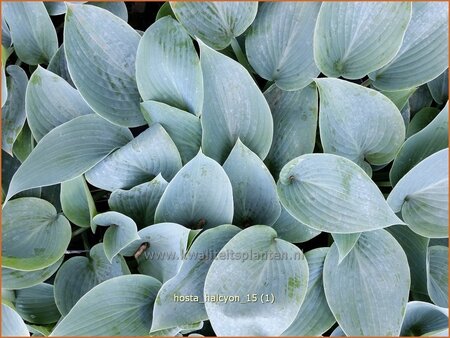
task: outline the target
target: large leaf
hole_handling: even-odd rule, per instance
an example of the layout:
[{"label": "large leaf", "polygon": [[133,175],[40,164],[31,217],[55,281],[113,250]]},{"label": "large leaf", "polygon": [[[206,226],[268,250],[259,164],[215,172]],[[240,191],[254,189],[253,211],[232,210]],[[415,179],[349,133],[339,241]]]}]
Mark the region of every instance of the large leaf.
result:
[{"label": "large leaf", "polygon": [[58,46],[56,31],[49,16],[45,7],[42,2],[6,2],[2,4],[3,14],[9,27],[17,56],[24,62],[31,65],[35,65],[43,63],[48,63],[57,50]]},{"label": "large leaf", "polygon": [[166,180],[170,181],[182,166],[180,156],[176,146],[162,126],[158,124],[154,124],[127,144],[110,155],[91,169],[86,174],[86,180],[91,184],[102,189],[111,191],[124,188],[128,189],[140,184],[151,180],[161,173]]},{"label": "large leaf", "polygon": [[428,293],[427,288],[427,277],[426,268],[429,239],[419,235],[410,230],[406,225],[398,225],[385,229],[393,235],[397,242],[401,245],[407,256],[409,266],[411,275],[411,291],[426,295]]},{"label": "large leaf", "polygon": [[63,212],[66,217],[73,223],[81,227],[90,227],[92,219],[97,213],[96,207],[93,199],[83,175],[68,181],[61,183],[61,188],[60,199]]},{"label": "large leaf", "polygon": [[323,286],[323,267],[324,261],[329,249],[327,248],[318,248],[307,252],[305,256],[308,263],[309,273],[308,289],[303,303],[294,321],[287,330],[282,333],[283,336],[319,336],[331,328],[336,321],[327,303]]},{"label": "large leaf", "polygon": [[30,323],[42,325],[56,323],[61,316],[55,304],[54,293],[54,286],[50,284],[42,283],[26,289],[17,290],[15,302],[16,311],[20,314],[23,319]]},{"label": "large leaf", "polygon": [[390,3],[382,2],[328,2],[322,4],[315,31],[314,48],[314,56],[319,69],[326,75],[332,77],[342,77],[352,79],[362,78],[369,73],[382,67],[394,58],[401,46],[411,15],[411,3],[405,2]]},{"label": "large leaf", "polygon": [[292,243],[300,243],[308,241],[313,238],[319,235],[321,232],[307,226],[299,221],[289,214],[283,206],[281,206],[281,213],[279,217],[276,221],[272,226],[277,233],[277,237]]},{"label": "large leaf", "polygon": [[2,91],[2,96],[7,98],[5,103],[2,107],[2,149],[12,156],[13,145],[19,134],[26,120],[25,101],[25,95],[28,79],[27,75],[23,69],[17,66],[13,65],[7,67],[6,70],[9,76],[6,80],[7,86],[7,91]]},{"label": "large leaf", "polygon": [[223,165],[223,168],[228,176],[232,185],[234,208],[233,224],[244,228],[256,224],[272,225],[279,217],[281,210],[277,194],[275,182],[269,171],[259,157],[249,149],[238,139],[234,147],[229,156]]},{"label": "large leaf", "polygon": [[246,36],[245,44],[248,61],[259,75],[267,80],[274,81],[277,86],[285,90],[296,90],[307,86],[320,72],[314,61],[313,48],[314,29],[321,4],[312,2],[271,2],[260,4],[257,16]]},{"label": "large leaf", "polygon": [[448,99],[448,67],[446,71],[445,71],[439,76],[427,84],[431,94],[433,98],[436,102],[440,104],[444,104]]},{"label": "large leaf", "polygon": [[199,152],[196,156],[180,170],[169,184],[163,194],[155,212],[155,223],[170,222],[178,223],[190,228],[197,229],[205,227],[208,228],[223,224],[231,224],[233,216],[233,202],[232,187],[230,181],[222,167],[215,161]]},{"label": "large leaf", "polygon": [[258,8],[258,2],[227,2],[170,2],[171,7],[176,17],[192,36],[198,37],[211,47],[217,50],[223,49],[231,43],[232,39],[242,34],[248,28],[255,18]]},{"label": "large leaf", "polygon": [[115,149],[122,146],[131,140],[132,134],[128,129],[110,124],[105,120],[95,115],[91,114],[78,117],[54,129],[43,138],[17,171],[13,177],[8,191],[7,200],[19,192],[35,187],[48,186],[72,179],[82,174],[99,162]]},{"label": "large leaf", "polygon": [[406,314],[401,328],[400,336],[412,336],[416,337],[421,336],[426,336],[437,335],[448,336],[448,309],[441,308],[432,304],[418,301],[408,302],[406,309]]},{"label": "large leaf", "polygon": [[157,280],[151,277],[142,275],[127,275],[113,278],[102,283],[91,290],[80,299],[68,314],[56,327],[50,336],[98,336],[102,335],[109,336],[145,336],[149,333],[152,321],[152,310],[156,295],[161,285]]},{"label": "large leaf", "polygon": [[140,104],[144,117],[150,125],[157,123],[162,125],[178,148],[183,164],[189,162],[198,152],[201,146],[202,130],[200,119],[186,112],[170,106],[166,104],[153,101],[147,101]]},{"label": "large leaf", "polygon": [[131,26],[107,10],[95,6],[70,4],[65,17],[64,36],[64,47],[69,70],[73,81],[83,97],[95,112],[114,123],[130,127],[140,126],[145,123],[139,108],[140,97],[135,78],[135,62],[140,36]]},{"label": "large leaf", "polygon": [[346,81],[335,79],[317,79],[316,82],[319,90],[320,100],[320,110],[319,123],[321,140],[324,152],[331,153],[343,156],[353,161],[362,167],[371,176],[371,168],[369,164],[378,165],[386,164],[394,159],[405,138],[405,126],[401,115],[397,107],[388,98],[376,91]]},{"label": "large leaf", "polygon": [[199,58],[189,35],[179,22],[169,17],[164,17],[153,24],[147,29],[139,44],[136,60],[136,77],[139,91],[143,100],[155,100],[186,111],[196,115],[201,115],[203,100],[203,81]]},{"label": "large leaf", "polygon": [[12,45],[12,40],[10,30],[8,25],[6,22],[5,17],[6,16],[2,15],[1,21],[1,29],[2,33],[1,34],[1,42],[2,46],[9,47],[13,46]]},{"label": "large leaf", "polygon": [[301,222],[317,230],[335,233],[352,233],[373,230],[403,223],[390,209],[379,189],[361,168],[346,158],[330,154],[306,154],[291,161],[282,169],[278,183],[278,192],[281,202],[288,212]]},{"label": "large leaf", "polygon": [[203,130],[202,141],[202,146],[204,153],[221,163],[225,160],[239,137],[242,142],[262,159],[267,156],[272,142],[273,132],[273,122],[269,107],[262,93],[245,68],[235,61],[220,53],[213,50],[200,42],[201,64],[204,78],[205,98],[201,122]]},{"label": "large leaf", "polygon": [[71,229],[70,224],[64,216],[57,213],[55,208],[49,202],[36,198],[31,197],[29,198],[20,198],[10,201],[4,206],[2,214],[2,266],[8,268],[24,270],[39,270],[47,267],[55,263],[63,256],[65,251],[69,244],[71,237]]},{"label": "large leaf", "polygon": [[100,243],[92,247],[87,257],[77,256],[69,259],[63,264],[56,275],[54,282],[54,292],[56,305],[63,316],[66,316],[79,299],[90,290],[97,285],[107,280],[118,276],[125,275],[130,273],[125,261],[121,256],[116,256],[110,263],[104,252],[104,244]]},{"label": "large leaf", "polygon": [[317,90],[314,83],[301,90],[297,91],[284,91],[272,85],[268,90],[263,93],[270,107],[273,118],[274,128],[274,133],[272,145],[265,161],[275,178],[278,178],[278,174],[286,163],[296,157],[308,153],[312,153],[315,145],[318,116],[318,99]]},{"label": "large leaf", "polygon": [[137,223],[138,227],[144,227],[153,224],[155,211],[161,197],[168,184],[166,180],[160,174],[151,181],[136,186],[129,190],[118,189],[113,191],[108,201],[109,206],[111,210],[119,212],[132,218]]},{"label": "large leaf", "polygon": [[61,265],[63,261],[64,257],[61,257],[58,261],[51,265],[45,268],[40,270],[30,271],[24,271],[11,269],[2,267],[2,288],[4,289],[15,290],[27,288],[34,286],[43,282],[49,278],[58,270]]},{"label": "large leaf", "polygon": [[74,88],[62,78],[55,74],[39,66],[31,76],[27,87],[26,98],[26,104],[27,120],[34,137],[38,142],[49,132],[56,127],[77,117],[80,116],[94,113],[81,96],[78,91]]},{"label": "large leaf", "polygon": [[75,86],[70,76],[67,64],[64,48],[64,44],[61,44],[61,45],[58,50],[50,61],[49,66],[48,64],[47,70],[53,73],[58,75],[68,82],[71,86],[75,88]]},{"label": "large leaf", "polygon": [[30,334],[25,323],[18,313],[10,307],[2,303],[2,318],[1,333],[2,337],[14,336],[15,337],[21,336],[28,337],[30,336]]},{"label": "large leaf", "polygon": [[448,102],[440,113],[424,129],[412,136],[404,143],[396,157],[390,172],[390,181],[394,187],[400,179],[418,163],[430,155],[444,148],[448,147]]},{"label": "large leaf", "polygon": [[[205,308],[215,333],[219,336],[272,336],[279,335],[286,330],[295,318],[306,295],[308,282],[308,266],[302,251],[292,244],[277,238],[276,232],[268,226],[256,225],[241,231],[228,242],[218,254],[219,256],[234,252],[233,258],[229,260],[218,259],[212,263],[205,280]],[[237,297],[234,301],[223,302],[217,301],[219,296],[226,297]],[[208,299],[206,297],[217,297],[215,302]]]},{"label": "large leaf", "polygon": [[[392,61],[374,73],[368,74],[377,88],[387,90],[399,90],[409,88],[423,84],[435,78],[445,70],[448,66],[448,5],[440,2],[413,2],[412,7],[412,15],[411,20],[405,34],[402,45],[400,49]],[[377,19],[378,22],[383,22],[384,27],[387,21]],[[385,46],[379,49],[384,50]],[[396,18],[393,22],[397,22]]]},{"label": "large leaf", "polygon": [[[215,228],[207,230],[198,237],[193,244],[186,255],[187,260],[183,262],[179,271],[173,278],[164,283],[158,294],[155,305],[153,322],[151,331],[155,331],[180,326],[182,326],[209,319],[205,309],[203,292],[206,275],[217,254],[229,240],[239,232],[239,228],[232,225],[222,225]],[[185,296],[190,295],[197,298],[198,302],[184,302],[176,301],[175,297]]]},{"label": "large leaf", "polygon": [[104,247],[104,251],[108,260],[112,263],[114,257],[123,249],[133,242],[140,238],[137,232],[137,227],[134,221],[129,217],[114,211],[108,211],[94,217],[92,221],[93,225],[94,232],[97,226],[107,226],[108,228],[105,233],[103,239]]},{"label": "large leaf", "polygon": [[177,274],[180,268],[188,247],[188,242],[190,234],[190,230],[178,224],[172,223],[160,223],[144,228],[138,232],[140,239],[135,241],[125,248],[121,253],[127,256],[133,256],[137,259],[138,267],[138,271],[143,274],[151,276],[163,282],[165,282]]},{"label": "large leaf", "polygon": [[429,295],[435,304],[441,307],[449,308],[448,307],[448,247],[444,246],[432,246],[428,249],[427,266],[427,286]]},{"label": "large leaf", "polygon": [[426,237],[435,237],[437,238],[448,237],[448,147],[428,157],[413,168],[400,180],[389,195],[387,201],[394,212],[402,212],[403,219],[414,232]]},{"label": "large leaf", "polygon": [[364,232],[353,249],[342,262],[338,265],[339,255],[337,246],[333,244],[325,260],[323,272],[323,280],[326,297],[331,310],[343,331],[349,336],[394,336],[399,334],[404,315],[409,292],[410,278],[407,258],[401,247],[391,235],[384,230]]}]

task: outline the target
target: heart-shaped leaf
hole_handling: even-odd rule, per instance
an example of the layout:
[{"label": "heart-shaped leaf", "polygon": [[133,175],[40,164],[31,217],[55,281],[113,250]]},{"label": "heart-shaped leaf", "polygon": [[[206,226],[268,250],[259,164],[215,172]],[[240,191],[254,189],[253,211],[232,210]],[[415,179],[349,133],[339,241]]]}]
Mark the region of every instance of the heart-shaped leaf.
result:
[{"label": "heart-shaped leaf", "polygon": [[390,181],[394,187],[402,177],[415,166],[424,159],[434,153],[444,148],[448,147],[448,102],[436,118],[423,129],[412,136],[403,144],[396,157],[390,172]]},{"label": "heart-shaped leaf", "polygon": [[427,83],[428,87],[433,98],[436,102],[440,104],[444,104],[448,99],[448,67],[446,71],[445,71],[439,76],[433,80]]},{"label": "heart-shaped leaf", "polygon": [[26,98],[26,104],[27,120],[34,137],[38,142],[49,132],[56,127],[77,117],[80,116],[94,113],[81,96],[78,91],[74,88],[62,78],[55,74],[39,66],[31,76],[27,87]]},{"label": "heart-shaped leaf", "polygon": [[6,201],[19,192],[35,187],[48,186],[72,179],[82,174],[99,162],[115,149],[122,146],[131,140],[132,134],[128,129],[111,124],[98,116],[92,114],[78,117],[55,128],[43,138],[17,171],[12,178]]},{"label": "heart-shaped leaf", "polygon": [[260,4],[256,18],[246,36],[245,44],[248,61],[259,75],[267,80],[274,81],[277,86],[285,90],[298,90],[308,85],[320,72],[315,63],[312,46],[315,26],[321,4],[312,2],[271,2]]},{"label": "heart-shaped leaf", "polygon": [[233,217],[233,199],[232,186],[228,177],[220,165],[200,152],[180,170],[169,184],[163,194],[155,212],[155,223],[170,222],[178,223],[190,228],[197,229],[205,227],[210,228],[218,225],[227,224],[231,224]]},{"label": "heart-shaped leaf", "polygon": [[259,224],[272,225],[279,217],[281,209],[277,194],[275,182],[269,171],[259,157],[248,148],[238,139],[228,158],[222,166],[230,180],[233,190],[234,211],[233,224],[244,228],[252,225]]},{"label": "heart-shaped leaf", "polygon": [[65,251],[69,244],[71,237],[71,229],[70,224],[64,216],[57,213],[55,208],[49,202],[36,198],[30,197],[28,198],[20,198],[10,201],[4,206],[2,214],[2,266],[9,268],[30,271],[43,269],[55,263],[63,256]]},{"label": "heart-shaped leaf", "polygon": [[350,79],[358,79],[384,66],[393,59],[401,47],[404,35],[411,17],[411,3],[405,2],[388,3],[384,2],[328,2],[322,4],[316,26],[314,44],[314,57],[321,72],[330,77],[342,77]]},{"label": "heart-shaped leaf", "polygon": [[124,21],[108,11],[95,6],[69,4],[65,19],[64,32],[64,47],[69,70],[73,81],[83,97],[96,113],[114,123],[129,127],[133,127],[146,124],[139,109],[140,98],[135,77],[135,62],[140,36],[135,30]]},{"label": "heart-shaped leaf", "polygon": [[415,337],[422,336],[430,336],[434,335],[439,336],[448,336],[448,310],[429,303],[417,301],[413,301],[408,303],[406,307],[406,314],[402,325],[402,329],[399,336],[411,336]]},{"label": "heart-shaped leaf", "polygon": [[308,263],[309,275],[308,287],[304,302],[302,304],[300,310],[297,314],[296,318],[286,331],[282,332],[282,336],[319,336],[331,328],[336,321],[331,311],[328,306],[323,286],[323,266],[325,258],[330,248],[317,248],[305,253],[305,257]]},{"label": "heart-shaped leaf", "polygon": [[[205,279],[208,271],[217,254],[229,240],[241,230],[233,225],[222,225],[211,229],[207,230],[200,235],[192,245],[186,255],[187,260],[183,262],[179,271],[173,278],[164,283],[158,294],[156,301],[154,310],[152,327],[151,332],[174,327],[179,327],[209,319],[205,309],[203,293]],[[188,295],[198,298],[198,302],[180,302],[175,299]]]},{"label": "heart-shaped leaf", "polygon": [[200,119],[186,112],[162,103],[154,101],[147,101],[140,104],[144,117],[150,125],[158,122],[165,129],[176,145],[180,154],[183,164],[189,162],[198,152],[201,146],[202,130]]},{"label": "heart-shaped leaf", "polygon": [[189,35],[179,22],[169,17],[164,17],[153,24],[147,29],[139,44],[136,60],[136,77],[139,91],[143,100],[155,100],[186,111],[196,115],[201,115],[203,100],[203,81],[199,58]]},{"label": "heart-shaped leaf", "polygon": [[413,231],[425,237],[438,237],[436,238],[448,237],[448,147],[428,157],[418,164],[405,175],[397,184],[389,195],[387,201],[394,212],[402,212],[403,219]]},{"label": "heart-shaped leaf", "polygon": [[153,224],[155,211],[161,197],[168,184],[166,180],[160,174],[149,182],[143,183],[128,190],[117,189],[113,191],[108,201],[109,206],[111,210],[119,212],[132,218],[137,223],[138,227],[144,227]]},{"label": "heart-shaped leaf", "polygon": [[[272,336],[279,335],[286,330],[295,318],[306,295],[308,282],[308,266],[302,251],[292,244],[277,238],[276,232],[268,226],[256,225],[241,231],[228,242],[217,255],[220,256],[233,252],[234,259],[228,260],[218,259],[213,262],[206,277],[204,290],[206,311],[215,333],[219,336],[240,336],[244,335],[263,336]],[[234,301],[222,302],[218,301],[219,297],[235,297]]]},{"label": "heart-shaped leaf", "polygon": [[273,118],[274,128],[274,133],[272,145],[265,161],[265,163],[276,179],[285,163],[299,156],[308,153],[312,153],[315,145],[318,116],[318,99],[317,90],[315,84],[312,84],[299,91],[285,91],[273,86],[263,93],[270,107]]},{"label": "heart-shaped leaf", "polygon": [[330,154],[306,154],[291,161],[282,169],[278,183],[278,192],[281,202],[288,212],[301,222],[317,230],[333,233],[353,233],[378,229],[403,223],[392,211],[378,188],[360,167],[346,158]]},{"label": "heart-shaped leaf", "polygon": [[29,271],[16,270],[2,267],[2,289],[15,290],[28,288],[39,284],[43,282],[49,278],[58,270],[62,263],[65,257],[61,257],[57,262],[41,270]]},{"label": "heart-shaped leaf", "polygon": [[[373,81],[374,86],[380,89],[394,91],[414,87],[423,84],[432,80],[441,74],[448,66],[448,7],[446,4],[437,2],[412,2],[412,16],[405,34],[401,48],[392,60],[384,67],[368,75]],[[383,22],[383,27],[386,27],[386,21],[377,18],[377,22]],[[398,22],[396,18],[393,22]],[[379,50],[385,50],[384,47]],[[390,29],[386,32],[390,33]]]},{"label": "heart-shaped leaf", "polygon": [[427,285],[429,296],[435,304],[441,307],[448,308],[448,247],[444,246],[432,246],[428,249],[427,266]]},{"label": "heart-shaped leaf", "polygon": [[108,228],[104,235],[103,241],[105,254],[110,263],[112,263],[113,258],[123,249],[133,242],[140,239],[140,238],[137,232],[137,227],[133,220],[127,216],[114,211],[108,211],[94,217],[92,221],[93,225],[94,232],[97,226],[107,226]]},{"label": "heart-shaped leaf", "polygon": [[267,156],[272,142],[273,132],[273,122],[269,107],[262,93],[245,68],[235,61],[199,42],[200,46],[201,63],[204,79],[205,97],[201,122],[203,130],[202,141],[202,146],[204,153],[222,164],[234,146],[238,138],[263,160]]},{"label": "heart-shaped leaf", "polygon": [[405,126],[401,115],[398,109],[388,98],[376,91],[346,81],[335,79],[317,79],[316,82],[319,90],[320,100],[320,110],[319,123],[321,140],[324,152],[331,153],[343,156],[353,161],[362,167],[371,176],[371,168],[369,164],[378,165],[389,163],[395,157],[405,138]]},{"label": "heart-shaped leaf", "polygon": [[255,18],[258,8],[258,2],[170,2],[171,7],[176,17],[191,35],[199,38],[214,49],[219,50],[223,49],[229,45],[232,39],[242,34],[248,28]]},{"label": "heart-shaped leaf", "polygon": [[[15,65],[11,65],[5,69],[9,76],[6,80],[7,91],[2,89],[2,97],[6,99],[5,103],[2,107],[2,149],[12,156],[13,146],[26,120],[25,101],[25,93],[28,81],[27,75],[23,69]],[[4,73],[1,77],[5,78]]]},{"label": "heart-shaped leaf", "polygon": [[103,282],[114,277],[125,275],[130,273],[125,261],[121,256],[115,256],[111,263],[106,256],[104,250],[104,244],[100,243],[92,247],[87,257],[80,256],[72,257],[63,264],[56,275],[54,282],[54,293],[56,305],[63,316],[66,316],[81,297],[94,287]]},{"label": "heart-shaped leaf", "polygon": [[111,191],[124,188],[128,189],[140,184],[151,180],[161,173],[166,180],[170,181],[182,166],[180,156],[176,146],[162,126],[158,124],[154,124],[139,135],[127,144],[111,154],[91,169],[86,174],[86,180],[91,184],[104,190]]},{"label": "heart-shaped leaf", "polygon": [[30,334],[26,325],[23,320],[18,313],[9,306],[2,303],[2,316],[1,335],[4,337],[12,336],[15,337],[29,337]]},{"label": "heart-shaped leaf", "polygon": [[71,310],[68,315],[63,318],[52,332],[51,336],[99,336],[104,335],[129,336],[148,335],[152,321],[152,311],[157,292],[162,284],[152,277],[141,275],[126,275],[113,278],[98,285],[91,290],[80,299]]},{"label": "heart-shaped leaf", "polygon": [[45,7],[42,2],[6,2],[2,4],[3,14],[9,27],[17,56],[24,62],[31,65],[35,65],[43,63],[48,63],[57,50],[58,46],[57,34],[55,29]]},{"label": "heart-shaped leaf", "polygon": [[349,336],[394,336],[399,335],[409,294],[410,277],[407,259],[405,254],[401,247],[391,235],[383,230],[362,233],[356,245],[343,261],[338,265],[339,255],[336,244],[332,245],[325,260],[323,271],[323,283],[328,304],[343,331]]}]

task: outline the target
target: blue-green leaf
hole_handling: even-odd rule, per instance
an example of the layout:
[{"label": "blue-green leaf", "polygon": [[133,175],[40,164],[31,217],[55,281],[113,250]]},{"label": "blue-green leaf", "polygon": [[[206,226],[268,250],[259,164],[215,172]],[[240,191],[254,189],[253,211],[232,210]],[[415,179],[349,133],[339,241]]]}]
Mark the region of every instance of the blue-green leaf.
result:
[{"label": "blue-green leaf", "polygon": [[444,246],[432,246],[428,249],[427,266],[427,285],[429,296],[435,304],[441,307],[448,308],[448,247]]},{"label": "blue-green leaf", "polygon": [[411,336],[415,337],[422,336],[448,336],[448,309],[441,308],[432,304],[418,301],[408,302],[406,309],[406,314],[401,328],[400,336]]},{"label": "blue-green leaf", "polygon": [[19,337],[29,337],[30,335],[26,325],[23,320],[18,313],[9,306],[2,303],[2,316],[1,335],[4,337],[12,336]]}]

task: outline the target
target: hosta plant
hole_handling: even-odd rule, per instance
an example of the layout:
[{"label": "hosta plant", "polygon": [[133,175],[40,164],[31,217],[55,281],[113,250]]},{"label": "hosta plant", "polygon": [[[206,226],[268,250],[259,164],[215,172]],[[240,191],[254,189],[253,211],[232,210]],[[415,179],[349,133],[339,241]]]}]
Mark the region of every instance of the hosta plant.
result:
[{"label": "hosta plant", "polygon": [[91,2],[2,2],[2,336],[172,336],[179,335],[228,336],[393,336],[448,335],[448,7],[446,2],[186,2],[153,3]]}]

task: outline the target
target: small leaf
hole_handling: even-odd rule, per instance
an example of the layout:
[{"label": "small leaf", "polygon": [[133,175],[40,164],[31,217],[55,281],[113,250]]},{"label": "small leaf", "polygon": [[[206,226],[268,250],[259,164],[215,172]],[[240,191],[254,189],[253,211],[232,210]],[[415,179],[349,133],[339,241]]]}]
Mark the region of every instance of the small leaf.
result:
[{"label": "small leaf", "polygon": [[58,47],[58,43],[56,31],[45,7],[42,2],[5,2],[2,5],[4,15],[9,27],[14,45],[15,51],[20,60],[30,65],[35,65],[43,63],[47,64],[56,52]]},{"label": "small leaf", "polygon": [[304,301],[296,318],[286,331],[282,332],[282,336],[319,336],[331,328],[336,321],[327,303],[323,286],[323,266],[325,258],[330,248],[318,248],[307,252],[305,256],[308,263],[309,273],[308,289]]},{"label": "small leaf", "polygon": [[404,220],[413,231],[425,237],[435,237],[437,238],[448,237],[448,147],[428,157],[418,164],[405,175],[397,184],[389,195],[387,201],[394,212],[402,211],[402,216]]},{"label": "small leaf", "polygon": [[205,95],[201,122],[203,130],[202,141],[202,147],[205,154],[222,164],[234,146],[238,138],[263,160],[267,156],[272,142],[273,132],[273,122],[269,107],[262,93],[245,68],[235,61],[199,42],[202,68],[204,79]]},{"label": "small leaf", "polygon": [[139,44],[136,59],[136,77],[139,91],[143,100],[154,100],[184,110],[196,115],[201,115],[203,100],[203,81],[199,58],[190,37],[180,23],[170,17],[165,17],[158,20],[147,29]]},{"label": "small leaf", "polygon": [[[401,48],[393,59],[384,67],[368,75],[373,81],[374,86],[380,89],[394,91],[413,87],[421,85],[432,80],[441,74],[448,66],[448,7],[445,3],[433,2],[416,3],[412,2],[412,16],[405,34]],[[377,22],[386,22],[380,21],[377,17]],[[384,46],[378,50],[384,50]]]},{"label": "small leaf", "polygon": [[328,2],[322,4],[316,26],[314,44],[314,54],[316,62],[320,70],[329,77],[342,77],[350,79],[357,79],[362,78],[369,73],[382,67],[392,60],[401,47],[404,35],[411,17],[411,4],[406,2],[389,3],[383,2]]},{"label": "small leaf", "polygon": [[78,117],[55,128],[43,138],[17,171],[12,178],[6,201],[19,192],[35,187],[48,186],[72,179],[82,174],[99,162],[115,149],[122,146],[131,140],[132,134],[128,129],[116,126],[93,114]]},{"label": "small leaf", "polygon": [[435,304],[441,307],[448,308],[448,247],[444,246],[432,246],[428,249],[427,266],[427,285],[429,296]]},{"label": "small leaf", "polygon": [[424,84],[424,85],[419,86],[418,88],[410,98],[409,101],[411,113],[411,116],[413,116],[422,108],[431,106],[433,99],[430,93],[428,86]]},{"label": "small leaf", "polygon": [[67,8],[65,3],[63,2],[44,2],[44,5],[49,15],[52,16],[60,15],[66,13]]},{"label": "small leaf", "polygon": [[1,333],[2,337],[12,336],[16,337],[20,336],[29,337],[30,335],[26,325],[23,320],[18,313],[9,306],[2,303],[2,318]]},{"label": "small leaf", "polygon": [[87,257],[80,256],[72,257],[63,264],[56,275],[54,282],[54,294],[56,305],[63,316],[67,315],[80,298],[97,285],[107,280],[118,276],[125,275],[130,273],[125,261],[121,256],[116,256],[110,263],[104,252],[104,244],[100,243],[92,247]]},{"label": "small leaf", "polygon": [[222,167],[215,161],[199,152],[198,155],[189,162],[180,170],[169,184],[163,194],[155,212],[155,223],[170,222],[174,222],[194,229],[205,228],[209,228],[224,224],[231,224],[233,216],[233,202],[232,187],[230,181]]},{"label": "small leaf", "polygon": [[5,104],[2,107],[2,149],[12,156],[13,146],[26,120],[25,101],[25,93],[28,81],[28,77],[23,69],[12,64],[5,69],[9,76],[6,80],[7,86],[7,91],[2,91],[2,96],[7,97]]},{"label": "small leaf", "polygon": [[317,230],[326,232],[347,234],[378,229],[404,223],[392,212],[379,189],[360,167],[346,158],[329,154],[306,154],[291,161],[282,169],[278,183],[278,193],[282,204],[288,212],[301,222]]},{"label": "small leaf", "polygon": [[61,183],[61,188],[60,199],[63,212],[66,217],[73,223],[81,227],[90,227],[91,225],[92,219],[97,213],[96,207],[93,199],[83,175],[66,182]]},{"label": "small leaf", "polygon": [[439,76],[433,80],[427,83],[428,87],[433,98],[438,104],[445,104],[448,99],[448,67],[446,71],[445,71]]},{"label": "small leaf", "polygon": [[360,237],[361,233],[354,233],[350,234],[331,234],[336,245],[338,249],[339,254],[339,258],[338,263],[339,265],[345,257],[349,254],[356,244],[358,240]]},{"label": "small leaf", "polygon": [[315,84],[312,84],[298,91],[284,91],[272,85],[268,90],[263,93],[270,107],[273,118],[274,128],[274,133],[272,145],[265,161],[275,178],[278,178],[279,173],[285,164],[296,157],[308,153],[312,153],[315,145],[318,116],[318,96]]},{"label": "small leaf", "polygon": [[179,151],[183,164],[189,162],[198,152],[201,146],[202,130],[200,119],[186,112],[162,103],[154,101],[146,101],[141,104],[141,109],[146,120],[149,124],[159,123],[165,129],[176,145]]},{"label": "small leaf", "polygon": [[390,173],[390,180],[392,185],[395,186],[402,177],[421,161],[427,157],[440,150],[448,147],[448,102],[438,115],[438,116],[423,129],[412,136],[403,144],[398,153],[392,166]]},{"label": "small leaf", "polygon": [[164,2],[164,3],[159,9],[155,20],[158,20],[166,16],[170,16],[174,18],[175,18],[175,16],[172,10],[169,2]]},{"label": "small leaf", "polygon": [[140,134],[130,142],[114,152],[96,165],[86,173],[86,180],[91,184],[101,189],[111,191],[124,188],[128,189],[145,182],[151,180],[161,173],[166,180],[170,181],[182,166],[180,156],[176,146],[168,134],[159,124],[155,124]]},{"label": "small leaf", "polygon": [[148,335],[152,321],[152,310],[156,295],[161,285],[157,280],[151,277],[142,275],[127,275],[113,278],[98,285],[91,290],[80,299],[72,309],[67,316],[62,319],[53,331],[51,336],[96,336],[104,335],[117,336],[131,335],[135,336],[140,335],[144,336]]},{"label": "small leaf", "polygon": [[64,48],[64,44],[61,44],[61,45],[58,50],[50,61],[49,66],[48,64],[47,70],[51,72],[60,76],[61,77],[73,87],[75,88],[75,86],[70,76],[67,64]]},{"label": "small leaf", "polygon": [[383,230],[362,233],[357,243],[353,249],[342,262],[338,265],[339,255],[336,244],[332,245],[325,260],[323,272],[323,280],[326,297],[331,310],[340,326],[347,336],[394,336],[399,334],[403,319],[409,291],[410,279],[407,257],[401,247],[389,233]]},{"label": "small leaf", "polygon": [[258,8],[258,2],[170,2],[171,7],[176,17],[191,35],[199,38],[214,49],[219,50],[223,49],[228,46],[233,38],[238,36],[245,32],[255,18]]},{"label": "small leaf", "polygon": [[57,262],[63,255],[69,244],[71,237],[71,229],[70,224],[64,216],[58,215],[54,207],[46,201],[36,198],[20,198],[10,201],[4,206],[2,216],[2,267],[31,271],[43,269]]},{"label": "small leaf", "polygon": [[144,227],[153,224],[155,211],[161,197],[168,184],[166,180],[160,174],[151,181],[136,186],[129,190],[118,189],[113,191],[108,201],[109,206],[111,210],[119,212],[132,218],[137,223],[138,227]]},{"label": "small leaf", "polygon": [[405,127],[400,113],[396,106],[387,98],[378,92],[346,81],[335,79],[317,79],[316,82],[319,90],[320,100],[320,111],[319,122],[321,142],[325,152],[343,156],[353,161],[359,165],[371,176],[371,170],[369,164],[380,165],[388,163],[394,159],[405,138]]},{"label": "small leaf", "polygon": [[[238,253],[235,259],[227,260],[219,259],[213,261],[206,277],[204,294],[210,297],[227,296],[238,296],[240,300],[233,302],[217,302],[205,299],[205,305],[208,316],[215,333],[219,336],[272,336],[279,335],[286,330],[295,318],[305,298],[308,282],[308,266],[304,255],[296,246],[283,240],[276,238],[276,232],[268,226],[256,225],[241,231],[228,242],[217,255],[220,257],[230,252]],[[273,298],[273,302],[260,303],[264,297]],[[252,301],[252,294],[258,299]]]},{"label": "small leaf", "polygon": [[399,336],[412,336],[416,337],[421,336],[430,336],[434,335],[441,336],[448,336],[448,309],[441,308],[435,305],[428,303],[416,301],[408,303],[406,307],[406,314],[402,325],[402,329]]},{"label": "small leaf", "polygon": [[314,61],[313,46],[314,29],[321,4],[310,2],[289,2],[260,3],[256,18],[246,35],[245,44],[248,61],[259,75],[265,79],[272,81],[280,88],[286,90],[298,90],[308,85],[320,72]]},{"label": "small leaf", "polygon": [[95,6],[69,4],[65,19],[64,32],[64,45],[67,62],[71,77],[82,96],[94,111],[106,119],[116,124],[131,127],[141,126],[145,123],[139,108],[140,97],[137,87],[135,76],[135,62],[140,36],[135,30],[124,21],[108,11]]},{"label": "small leaf", "polygon": [[[229,240],[239,232],[239,228],[232,225],[223,225],[207,230],[200,235],[195,241],[189,251],[186,255],[186,259],[183,263],[178,273],[164,284],[160,290],[157,297],[154,310],[154,318],[151,331],[157,331],[174,327],[178,327],[200,321],[207,320],[208,316],[205,309],[203,294],[204,284],[207,273],[217,254]],[[180,302],[175,300],[175,297],[185,296],[190,295],[198,298],[198,302]]]},{"label": "small leaf", "polygon": [[93,229],[95,232],[96,226],[107,226],[108,228],[105,233],[103,240],[105,254],[111,264],[114,257],[123,249],[136,240],[141,239],[138,235],[136,225],[132,219],[120,213],[112,211],[108,211],[94,217],[92,221],[93,225]]},{"label": "small leaf", "polygon": [[410,122],[407,128],[406,138],[407,137],[408,138],[425,128],[439,113],[440,112],[437,108],[431,107],[424,107],[416,113]]},{"label": "small leaf", "polygon": [[27,87],[26,98],[26,104],[27,120],[34,137],[38,142],[49,132],[56,127],[77,117],[94,113],[81,96],[78,91],[63,79],[57,75],[39,66],[31,76]]},{"label": "small leaf", "polygon": [[120,1],[109,2],[105,2],[101,1],[103,2],[87,2],[86,4],[102,8],[107,10],[118,17],[125,21],[128,21],[128,13],[127,8],[125,3]]},{"label": "small leaf", "polygon": [[414,93],[417,89],[416,87],[412,87],[414,88],[409,88],[404,90],[396,91],[381,91],[382,94],[390,99],[396,106],[401,112],[408,104],[409,99]]}]

